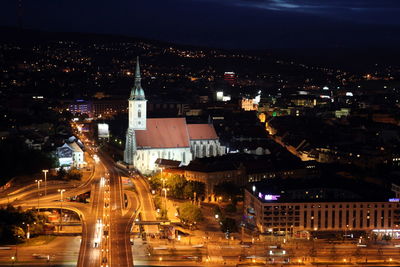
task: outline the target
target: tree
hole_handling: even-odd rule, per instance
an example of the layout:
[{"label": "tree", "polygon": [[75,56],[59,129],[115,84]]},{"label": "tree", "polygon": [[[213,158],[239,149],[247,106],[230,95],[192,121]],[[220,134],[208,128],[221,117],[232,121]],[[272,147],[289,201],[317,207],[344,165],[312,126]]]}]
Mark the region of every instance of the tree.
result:
[{"label": "tree", "polygon": [[12,137],[4,140],[0,140],[0,151],[3,151],[0,155],[0,168],[2,172],[0,176],[0,185],[4,184],[11,178],[16,176],[25,175],[31,175],[40,172],[44,169],[48,169],[54,165],[54,158],[51,157],[51,154],[29,148],[25,143],[23,139]]},{"label": "tree", "polygon": [[232,203],[230,203],[225,207],[225,211],[229,213],[233,213],[237,211],[236,207],[237,206]]},{"label": "tree", "polygon": [[194,197],[194,193],[196,192],[197,199],[198,198],[204,197],[205,188],[205,184],[201,182],[195,181],[187,181],[183,191],[185,199],[190,199]]},{"label": "tree", "polygon": [[162,200],[160,196],[156,195],[154,198],[154,204],[156,209],[161,209],[162,207]]},{"label": "tree", "polygon": [[157,190],[161,188],[162,187],[162,183],[160,175],[155,175],[151,177],[149,177],[149,181],[148,179],[151,188],[155,190]]},{"label": "tree", "polygon": [[218,215],[220,218],[222,214],[220,207],[219,206],[215,206],[213,210],[214,211],[214,215]]},{"label": "tree", "polygon": [[82,172],[75,168],[73,168],[67,173],[66,178],[69,180],[80,180],[82,177]]},{"label": "tree", "polygon": [[221,221],[221,231],[225,233],[226,232],[233,233],[238,231],[238,226],[237,228],[236,220],[232,218],[223,218]]},{"label": "tree", "polygon": [[37,212],[32,210],[28,211],[23,211],[20,207],[16,208],[9,204],[6,208],[0,208],[0,216],[1,220],[0,229],[0,237],[1,243],[14,244],[24,241],[25,236],[26,238],[27,224],[31,225],[30,226],[30,230],[31,234],[41,234],[43,227],[44,222],[45,224],[45,219],[42,215],[38,215]]},{"label": "tree", "polygon": [[198,222],[203,220],[203,216],[202,212],[200,208],[188,202],[187,202],[183,204],[182,205],[179,209],[179,217],[183,222],[191,224],[194,223]]},{"label": "tree", "polygon": [[58,171],[57,174],[57,179],[61,180],[65,179],[65,178],[67,174],[67,173],[64,168],[65,167],[61,166]]},{"label": "tree", "polygon": [[17,243],[19,243],[23,242],[25,238],[25,234],[24,230],[20,227],[18,226],[14,226],[14,225],[9,229],[11,230],[12,240]]},{"label": "tree", "polygon": [[166,180],[166,186],[170,188],[169,195],[175,198],[182,199],[184,196],[184,188],[187,182],[185,178],[179,175],[174,175],[172,176]]},{"label": "tree", "polygon": [[168,212],[165,208],[161,208],[160,210],[159,217],[158,215],[159,219],[165,220],[168,220]]},{"label": "tree", "polygon": [[232,200],[236,198],[236,196],[240,194],[240,190],[238,186],[236,186],[233,182],[227,181],[225,182],[223,182],[215,186],[214,189],[215,195],[220,196],[224,199]]}]

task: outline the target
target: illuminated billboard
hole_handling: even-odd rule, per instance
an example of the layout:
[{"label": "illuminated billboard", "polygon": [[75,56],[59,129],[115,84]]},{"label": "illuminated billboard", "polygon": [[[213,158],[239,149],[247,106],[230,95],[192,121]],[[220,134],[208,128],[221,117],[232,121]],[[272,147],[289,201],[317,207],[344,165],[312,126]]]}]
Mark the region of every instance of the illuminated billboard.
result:
[{"label": "illuminated billboard", "polygon": [[109,125],[105,123],[99,123],[98,126],[98,138],[109,138]]}]

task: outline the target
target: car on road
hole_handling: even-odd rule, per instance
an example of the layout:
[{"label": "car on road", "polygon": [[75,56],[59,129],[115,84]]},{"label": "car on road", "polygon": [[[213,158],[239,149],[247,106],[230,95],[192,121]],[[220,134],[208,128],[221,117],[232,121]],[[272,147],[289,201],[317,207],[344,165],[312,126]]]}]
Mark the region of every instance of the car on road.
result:
[{"label": "car on road", "polygon": [[153,250],[167,250],[168,248],[164,246],[160,246],[158,247],[154,247]]},{"label": "car on road", "polygon": [[37,259],[46,259],[48,260],[56,258],[54,257],[56,256],[52,256],[47,254],[38,254],[34,253],[33,255],[32,253],[32,257],[33,257]]},{"label": "car on road", "polygon": [[182,256],[182,259],[187,260],[199,262],[201,262],[201,257],[197,256],[193,256],[191,255],[189,256]]},{"label": "car on road", "polygon": [[251,242],[241,242],[240,245],[242,248],[250,248],[251,247],[253,243]]},{"label": "car on road", "polygon": [[177,229],[176,231],[176,235],[185,236],[189,236],[190,234]]}]

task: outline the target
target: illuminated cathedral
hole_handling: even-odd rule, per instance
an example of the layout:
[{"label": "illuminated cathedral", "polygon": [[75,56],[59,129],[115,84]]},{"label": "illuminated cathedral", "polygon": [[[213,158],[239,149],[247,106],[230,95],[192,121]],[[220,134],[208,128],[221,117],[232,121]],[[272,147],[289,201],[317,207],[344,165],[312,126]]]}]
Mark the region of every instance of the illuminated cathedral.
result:
[{"label": "illuminated cathedral", "polygon": [[174,160],[180,162],[180,165],[188,165],[192,159],[197,158],[218,156],[225,154],[225,148],[220,145],[219,139],[212,124],[187,124],[186,118],[147,118],[147,102],[144,91],[141,85],[141,76],[140,72],[139,59],[137,59],[136,65],[134,86],[131,91],[128,103],[129,124],[126,134],[126,140],[124,154],[124,162],[130,167],[135,168],[143,173],[150,173],[156,170],[156,161],[160,159]]}]

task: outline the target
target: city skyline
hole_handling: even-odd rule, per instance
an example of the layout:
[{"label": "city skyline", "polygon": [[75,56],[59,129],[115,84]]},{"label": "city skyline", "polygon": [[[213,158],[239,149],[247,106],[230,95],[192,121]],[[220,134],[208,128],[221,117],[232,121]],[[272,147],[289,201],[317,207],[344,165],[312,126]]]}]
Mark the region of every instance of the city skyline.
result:
[{"label": "city skyline", "polygon": [[249,0],[93,1],[5,0],[0,6],[0,266],[126,267],[141,266],[209,266],[217,267],[276,266],[310,267],[319,266],[400,266],[400,53],[398,49],[400,41],[397,0],[352,0]]}]

